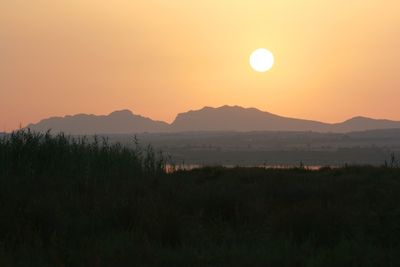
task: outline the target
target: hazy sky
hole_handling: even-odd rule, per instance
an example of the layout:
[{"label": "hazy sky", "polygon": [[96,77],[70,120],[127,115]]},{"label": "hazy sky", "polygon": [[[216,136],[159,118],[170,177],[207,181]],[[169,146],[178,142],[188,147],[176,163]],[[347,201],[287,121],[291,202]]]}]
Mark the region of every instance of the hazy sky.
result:
[{"label": "hazy sky", "polygon": [[[107,114],[114,110],[125,109],[156,119],[172,121],[177,113],[206,106],[237,105],[252,107],[287,116],[335,122],[357,115],[400,120],[400,0],[202,0],[197,1],[179,0],[34,0],[0,0],[0,131],[12,129],[50,116],[82,113]],[[258,47],[266,47],[275,54],[276,64],[269,73],[256,73],[248,65],[249,54]]]}]

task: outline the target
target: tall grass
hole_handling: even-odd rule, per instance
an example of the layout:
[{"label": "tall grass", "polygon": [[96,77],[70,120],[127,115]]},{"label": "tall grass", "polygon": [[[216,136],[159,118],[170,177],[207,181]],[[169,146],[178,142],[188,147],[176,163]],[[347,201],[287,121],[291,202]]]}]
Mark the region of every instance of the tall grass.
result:
[{"label": "tall grass", "polygon": [[74,138],[62,135],[39,134],[21,130],[2,139],[0,143],[0,266],[231,266],[400,266],[400,168],[350,166],[336,169],[325,168],[315,172],[302,168],[283,170],[255,168],[234,168],[212,167],[165,174],[165,162],[150,147],[129,149],[97,138]]},{"label": "tall grass", "polygon": [[166,161],[162,154],[157,154],[151,146],[142,149],[136,141],[134,150],[117,143],[111,144],[104,138],[100,139],[96,136],[92,138],[67,136],[62,133],[54,136],[49,133],[35,133],[29,130],[19,130],[3,137],[0,141],[0,176],[22,176],[26,177],[45,176],[53,176],[55,180],[57,178],[70,178],[89,179],[93,178],[100,179],[110,178],[127,179],[134,179],[147,176],[156,176],[165,172]]}]

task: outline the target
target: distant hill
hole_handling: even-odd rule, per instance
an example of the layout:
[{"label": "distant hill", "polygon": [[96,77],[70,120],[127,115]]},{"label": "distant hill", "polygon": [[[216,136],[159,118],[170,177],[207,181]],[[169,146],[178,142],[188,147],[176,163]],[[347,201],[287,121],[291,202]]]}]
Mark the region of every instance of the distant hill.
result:
[{"label": "distant hill", "polygon": [[54,132],[63,132],[73,134],[97,134],[101,133],[105,134],[109,134],[151,132],[160,132],[165,131],[169,124],[160,121],[156,121],[134,114],[128,110],[123,110],[110,113],[109,115],[103,116],[80,114],[72,116],[56,117],[45,119],[36,124],[31,124],[26,127],[36,131],[46,131],[50,129]]},{"label": "distant hill", "polygon": [[101,116],[81,114],[63,117],[55,117],[43,120],[36,124],[31,124],[27,126],[33,130],[40,131],[46,131],[51,128],[53,132],[64,132],[74,134],[115,134],[132,133],[155,132],[180,132],[203,131],[234,131],[238,132],[261,131],[298,131],[331,132],[343,133],[347,132],[371,130],[400,128],[400,121],[380,120],[362,117],[355,117],[340,123],[333,124],[316,121],[284,117],[253,108],[245,108],[237,106],[224,106],[216,108],[207,107],[197,110],[178,114],[175,120],[170,124],[160,121],[156,121],[134,114],[128,110],[117,111],[105,116]]},{"label": "distant hill", "polygon": [[245,108],[237,106],[223,106],[218,108],[205,107],[201,110],[191,111],[184,113],[180,113],[170,127],[171,131],[249,131],[322,131],[324,132],[329,130],[329,124],[316,121],[288,118],[276,115],[268,112],[264,112],[254,108]]},{"label": "distant hill", "polygon": [[345,121],[341,123],[333,124],[332,127],[332,131],[337,132],[346,132],[363,131],[370,130],[389,129],[400,128],[400,123],[399,121],[395,121],[380,119],[374,119],[363,117],[355,117],[353,118]]},{"label": "distant hill", "polygon": [[284,117],[267,112],[261,111],[254,108],[245,108],[237,106],[223,106],[218,108],[205,107],[203,109],[179,114],[171,125],[169,130],[176,131],[270,131],[304,131],[327,132],[337,132],[341,133],[346,132],[371,130],[376,129],[383,129],[400,128],[400,121],[379,120],[362,117],[355,117],[341,123],[332,124],[309,120],[290,118]]}]

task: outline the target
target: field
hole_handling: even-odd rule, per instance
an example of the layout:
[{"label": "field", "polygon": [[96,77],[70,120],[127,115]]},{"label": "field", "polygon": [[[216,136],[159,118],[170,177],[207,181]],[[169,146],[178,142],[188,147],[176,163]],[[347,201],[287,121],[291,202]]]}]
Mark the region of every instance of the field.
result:
[{"label": "field", "polygon": [[382,167],[362,166],[345,166],[341,168],[313,170],[298,168],[283,170],[276,169],[207,167],[188,171],[165,172],[167,160],[149,146],[143,148],[133,139],[134,146],[129,148],[100,139],[71,138],[63,135],[35,134],[24,130],[1,137],[0,146],[0,266],[291,266],[400,266],[400,169],[395,158]]}]

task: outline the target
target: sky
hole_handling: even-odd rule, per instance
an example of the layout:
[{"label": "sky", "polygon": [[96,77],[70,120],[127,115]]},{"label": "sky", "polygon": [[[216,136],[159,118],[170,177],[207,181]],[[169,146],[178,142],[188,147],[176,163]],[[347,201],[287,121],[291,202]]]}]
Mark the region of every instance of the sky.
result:
[{"label": "sky", "polygon": [[[178,113],[209,106],[236,105],[252,107],[285,116],[332,122],[337,122],[360,115],[376,118],[400,120],[400,1],[394,0],[211,0],[148,0],[144,1],[128,0],[0,0],[0,131],[16,129],[47,117],[81,113],[96,114],[107,114],[115,110],[130,109],[136,114],[171,122]],[[275,65],[268,73],[258,73],[251,69],[248,62],[251,52],[260,47],[269,49],[275,55]]]}]

